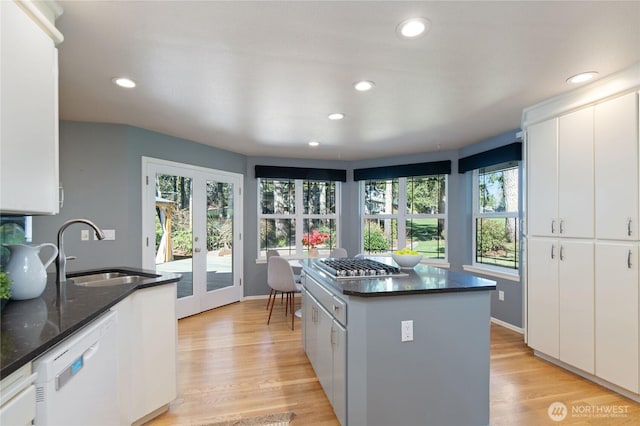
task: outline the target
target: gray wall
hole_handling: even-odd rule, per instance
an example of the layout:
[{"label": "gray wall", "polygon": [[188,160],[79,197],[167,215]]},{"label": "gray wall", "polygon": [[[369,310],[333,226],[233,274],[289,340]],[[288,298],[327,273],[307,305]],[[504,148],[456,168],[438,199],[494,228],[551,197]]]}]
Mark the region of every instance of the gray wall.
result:
[{"label": "gray wall", "polygon": [[[337,168],[347,170],[347,181],[342,187],[341,243],[352,256],[360,250],[360,225],[358,183],[353,181],[353,169],[359,168],[445,160],[452,160],[452,173],[449,178],[448,257],[452,271],[462,271],[462,265],[471,264],[471,174],[457,174],[457,158],[514,142],[517,129],[471,145],[459,151],[444,151],[355,162],[249,157],[186,140],[126,125],[87,123],[62,121],[60,125],[60,177],[65,190],[65,204],[59,215],[35,217],[33,223],[34,243],[55,241],[58,227],[67,219],[85,217],[93,220],[104,229],[116,229],[116,241],[80,241],[80,230],[85,228],[78,225],[71,226],[65,234],[65,247],[68,255],[75,255],[79,258],[68,263],[68,271],[81,270],[109,266],[141,267],[141,157],[146,156],[237,173],[244,174],[244,296],[268,294],[265,263],[256,263],[257,247],[257,184],[254,171],[255,164],[280,166]],[[492,316],[518,327],[522,327],[522,288],[519,282],[497,279],[499,289],[505,291],[505,302],[498,301],[496,291],[492,296]]]},{"label": "gray wall", "polygon": [[68,272],[107,266],[121,266],[142,267],[141,238],[142,216],[141,157],[145,156],[243,174],[245,170],[246,156],[146,130],[124,125],[61,121],[60,126],[60,179],[65,191],[65,204],[58,215],[33,217],[33,243],[56,241],[57,231],[62,223],[68,219],[84,217],[92,220],[103,229],[116,229],[116,241],[93,241],[80,241],[80,231],[87,228],[82,225],[72,225],[65,233],[65,250],[68,255],[76,255],[78,259],[68,262]]}]

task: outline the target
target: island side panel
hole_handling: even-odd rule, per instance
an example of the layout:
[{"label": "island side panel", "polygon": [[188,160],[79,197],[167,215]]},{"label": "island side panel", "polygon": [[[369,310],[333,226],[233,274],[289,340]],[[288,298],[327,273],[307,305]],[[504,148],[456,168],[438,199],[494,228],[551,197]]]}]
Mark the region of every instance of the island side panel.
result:
[{"label": "island side panel", "polygon": [[[353,426],[387,426],[392,424],[421,425],[489,425],[489,413],[490,291],[470,291],[433,294],[367,298],[349,297],[348,398],[348,425]],[[413,320],[414,341],[401,343],[401,324],[402,320]]]}]

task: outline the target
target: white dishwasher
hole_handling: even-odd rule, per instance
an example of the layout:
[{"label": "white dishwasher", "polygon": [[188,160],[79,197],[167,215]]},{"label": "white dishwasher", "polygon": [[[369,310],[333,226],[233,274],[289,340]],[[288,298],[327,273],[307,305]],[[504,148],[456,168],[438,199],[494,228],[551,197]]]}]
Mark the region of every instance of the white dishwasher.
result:
[{"label": "white dishwasher", "polygon": [[109,312],[91,323],[34,361],[34,370],[38,375],[36,382],[36,410],[35,425],[59,426],[79,426],[100,425],[111,426],[119,424],[119,410],[117,344],[117,312]]}]

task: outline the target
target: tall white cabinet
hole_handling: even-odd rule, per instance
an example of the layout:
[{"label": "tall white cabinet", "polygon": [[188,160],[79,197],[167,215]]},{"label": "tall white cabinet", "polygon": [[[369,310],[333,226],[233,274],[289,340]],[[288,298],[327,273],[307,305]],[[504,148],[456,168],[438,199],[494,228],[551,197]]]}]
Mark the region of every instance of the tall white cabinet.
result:
[{"label": "tall white cabinet", "polygon": [[640,186],[639,107],[640,69],[639,65],[606,80],[526,109],[523,114],[523,128],[526,133],[526,298],[526,341],[539,355],[584,376],[640,401],[640,291],[639,263]]},{"label": "tall white cabinet", "polygon": [[[0,74],[0,212],[23,214],[56,214],[59,210],[58,129],[58,53],[52,38],[43,28],[43,22],[13,1],[0,1],[0,41],[1,45]],[[20,2],[26,7],[36,2]]]}]

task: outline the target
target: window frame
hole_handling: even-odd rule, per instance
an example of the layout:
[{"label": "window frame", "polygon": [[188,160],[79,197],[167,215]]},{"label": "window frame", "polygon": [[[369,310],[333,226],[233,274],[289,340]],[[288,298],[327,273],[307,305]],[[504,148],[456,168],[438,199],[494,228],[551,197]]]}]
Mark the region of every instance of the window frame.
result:
[{"label": "window frame", "polygon": [[[472,186],[471,235],[472,247],[471,256],[472,260],[471,264],[471,268],[510,279],[519,279],[522,265],[521,251],[520,248],[522,244],[521,222],[522,194],[522,160],[517,160],[516,170],[518,171],[518,210],[514,212],[487,212],[481,213],[479,203],[479,181],[480,169],[474,169],[472,173]],[[489,219],[491,218],[504,219],[515,218],[517,222],[517,227],[516,231],[518,239],[517,247],[518,253],[519,251],[517,268],[511,268],[483,263],[477,262],[477,223],[478,219]],[[513,162],[508,161],[494,166],[506,165]],[[496,169],[495,171],[505,170],[512,167],[505,167]]]},{"label": "window frame", "polygon": [[[264,251],[264,254],[261,253],[261,241],[260,234],[262,219],[274,219],[295,220],[295,254],[280,255],[289,259],[296,259],[307,258],[304,253],[305,249],[302,243],[302,236],[304,236],[304,224],[305,220],[318,219],[335,220],[335,247],[340,247],[341,236],[340,231],[340,227],[342,182],[338,181],[314,179],[264,178],[257,178],[257,236],[257,260],[266,260],[266,250],[271,249],[279,250],[276,248],[269,248]],[[289,181],[294,183],[294,213],[284,214],[279,213],[267,214],[262,213],[262,194],[260,188],[262,179],[277,181]],[[335,213],[329,214],[314,214],[304,213],[304,182],[323,182],[335,184]]]},{"label": "window frame", "polygon": [[[368,179],[359,181],[360,209],[360,252],[365,254],[364,241],[367,220],[372,219],[377,219],[382,220],[387,219],[396,220],[397,224],[398,248],[391,248],[389,252],[405,247],[407,243],[406,234],[406,224],[407,220],[425,218],[429,219],[444,220],[443,234],[444,234],[444,258],[423,258],[421,263],[429,263],[444,267],[449,267],[448,258],[449,247],[448,240],[448,230],[449,220],[448,216],[449,208],[449,174],[441,174],[372,179]],[[444,176],[445,188],[444,194],[445,200],[443,213],[430,214],[424,213],[407,213],[407,183],[413,178],[426,178],[436,176]],[[398,213],[372,214],[365,214],[366,193],[366,186],[368,182],[375,181],[393,181],[398,180]]]}]

